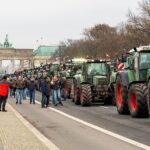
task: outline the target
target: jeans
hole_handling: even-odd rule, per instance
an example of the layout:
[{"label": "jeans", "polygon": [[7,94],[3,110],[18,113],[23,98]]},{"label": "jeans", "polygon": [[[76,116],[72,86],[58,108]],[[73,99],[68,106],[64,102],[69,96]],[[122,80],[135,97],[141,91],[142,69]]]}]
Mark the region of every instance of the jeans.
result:
[{"label": "jeans", "polygon": [[23,95],[23,89],[17,89],[16,92],[16,103],[20,102],[19,103],[21,104],[22,103]]},{"label": "jeans", "polygon": [[61,102],[60,91],[61,90],[54,90],[53,88],[52,93],[52,98],[53,104],[59,104],[57,103]]},{"label": "jeans", "polygon": [[15,99],[16,93],[16,89],[17,88],[13,87],[13,95]]},{"label": "jeans", "polygon": [[46,94],[42,92],[42,94],[41,105],[43,108],[46,104],[46,98],[47,100],[46,95]]},{"label": "jeans", "polygon": [[29,91],[28,87],[27,89],[26,87],[26,96],[29,97],[30,96]]},{"label": "jeans", "polygon": [[14,88],[9,88],[9,93],[11,98],[12,97],[14,92],[13,89]]},{"label": "jeans", "polygon": [[32,103],[32,101],[35,105],[35,90],[29,90],[30,99],[30,103]]},{"label": "jeans", "polygon": [[67,98],[66,89],[64,88],[61,89],[61,94],[65,101],[66,101]]},{"label": "jeans", "polygon": [[48,107],[49,106],[50,96],[51,95],[46,95],[46,106]]},{"label": "jeans", "polygon": [[[27,95],[27,93],[28,89],[26,88],[24,89],[23,90],[23,99],[26,99]],[[29,96],[29,95],[28,94],[28,96]]]},{"label": "jeans", "polygon": [[6,104],[7,100],[7,97],[9,96],[0,96],[0,110],[4,111],[5,109]]}]

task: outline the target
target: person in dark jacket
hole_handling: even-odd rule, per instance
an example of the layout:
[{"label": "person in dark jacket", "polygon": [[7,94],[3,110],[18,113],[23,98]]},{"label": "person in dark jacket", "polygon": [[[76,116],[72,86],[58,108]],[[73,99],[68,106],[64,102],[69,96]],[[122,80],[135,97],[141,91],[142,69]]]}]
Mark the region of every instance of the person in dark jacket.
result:
[{"label": "person in dark jacket", "polygon": [[12,81],[12,85],[11,85],[13,90],[13,94],[12,94],[14,97],[15,99],[16,93],[16,77],[14,77]]},{"label": "person in dark jacket", "polygon": [[14,80],[10,79],[10,88],[9,86],[10,97],[14,96],[13,95],[13,86],[12,88],[13,81]]},{"label": "person in dark jacket", "polygon": [[61,80],[61,94],[64,99],[65,102],[67,100],[66,87],[67,81],[65,77],[65,76],[62,75]]},{"label": "person in dark jacket", "polygon": [[49,105],[50,97],[51,88],[50,79],[48,76],[46,79],[46,107],[50,106]]},{"label": "person in dark jacket", "polygon": [[23,95],[23,99],[26,100],[27,94],[28,84],[27,77],[25,77],[23,78],[24,84]]},{"label": "person in dark jacket", "polygon": [[51,82],[52,90],[52,97],[54,106],[57,106],[59,104],[63,105],[62,100],[61,102],[61,98],[60,94],[61,96],[60,91],[60,82],[57,76],[55,75],[52,80]]},{"label": "person in dark jacket", "polygon": [[22,104],[23,94],[23,90],[25,86],[25,84],[22,78],[22,76],[18,76],[18,80],[16,80],[16,104],[18,104],[18,100],[20,104]]},{"label": "person in dark jacket", "polygon": [[31,77],[31,79],[28,84],[28,87],[30,99],[30,105],[33,101],[33,104],[35,104],[35,94],[37,86],[37,84],[34,77]]},{"label": "person in dark jacket", "polygon": [[0,82],[0,112],[2,110],[4,112],[8,111],[5,109],[5,108],[8,96],[9,86],[10,88],[10,82],[7,81],[7,76],[4,76]]},{"label": "person in dark jacket", "polygon": [[46,82],[46,78],[44,78],[40,80],[40,90],[42,94],[41,105],[42,108],[45,108],[46,102],[46,97],[47,87],[45,86],[47,86]]}]

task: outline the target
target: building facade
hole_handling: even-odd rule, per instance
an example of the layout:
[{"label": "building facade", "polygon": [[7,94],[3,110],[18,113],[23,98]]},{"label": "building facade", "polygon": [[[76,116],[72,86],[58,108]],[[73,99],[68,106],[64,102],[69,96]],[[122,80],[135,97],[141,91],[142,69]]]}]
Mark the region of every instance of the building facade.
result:
[{"label": "building facade", "polygon": [[[18,49],[13,47],[11,43],[10,45],[8,38],[8,36],[7,34],[5,40],[3,44],[0,43],[0,74],[13,73],[16,71],[22,70],[25,69],[32,68],[33,66],[33,49]],[[16,61],[18,61],[19,62],[17,70],[16,68]],[[7,61],[7,63],[5,64],[2,62]],[[7,64],[9,61],[10,63],[7,66]],[[5,67],[2,66],[5,65]]]},{"label": "building facade", "polygon": [[40,46],[35,50],[33,52],[34,66],[36,67],[41,65],[42,64],[48,64],[52,62],[52,58],[54,53],[58,50],[59,46],[42,45]]}]

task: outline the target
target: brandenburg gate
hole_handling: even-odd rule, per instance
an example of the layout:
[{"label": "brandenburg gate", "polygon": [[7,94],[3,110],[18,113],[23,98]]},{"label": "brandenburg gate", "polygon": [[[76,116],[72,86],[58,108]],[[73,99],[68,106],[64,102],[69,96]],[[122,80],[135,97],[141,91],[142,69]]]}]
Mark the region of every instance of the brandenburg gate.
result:
[{"label": "brandenburg gate", "polygon": [[[6,35],[5,41],[3,45],[1,43],[0,46],[0,69],[2,72],[2,61],[5,60],[9,60],[11,63],[11,71],[13,74],[16,70],[15,69],[15,61],[18,60],[20,61],[20,67],[19,65],[20,70],[22,70],[26,68],[27,69],[33,67],[33,49],[17,49],[12,47],[12,43],[11,45],[8,41],[8,36]],[[26,67],[25,64],[25,63],[27,63]]]}]

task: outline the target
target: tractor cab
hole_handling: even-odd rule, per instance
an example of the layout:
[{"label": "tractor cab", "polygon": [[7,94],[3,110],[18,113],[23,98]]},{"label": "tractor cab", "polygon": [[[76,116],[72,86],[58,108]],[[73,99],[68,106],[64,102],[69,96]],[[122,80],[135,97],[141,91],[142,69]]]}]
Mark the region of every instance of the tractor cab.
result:
[{"label": "tractor cab", "polygon": [[140,75],[139,76],[140,80],[145,81],[147,81],[147,79],[150,75],[150,50],[146,50],[148,51],[143,51],[139,53],[139,69]]},{"label": "tractor cab", "polygon": [[106,61],[91,61],[86,63],[85,63],[82,69],[83,69],[83,75],[85,75],[85,78],[86,82],[90,82],[89,83],[94,85],[95,86],[99,85],[100,84],[107,85],[109,81],[108,74],[109,76],[109,65],[107,65]]},{"label": "tractor cab", "polygon": [[127,60],[125,64],[125,69],[128,69],[134,72],[134,75],[135,81],[143,81],[143,82],[147,81],[147,79],[150,75],[150,47],[140,47],[140,48],[132,50],[130,50],[130,55],[131,56],[127,57]]},{"label": "tractor cab", "polygon": [[[81,71],[82,65],[85,61],[86,63],[86,59],[80,58],[75,58],[71,60],[70,60],[66,63],[63,65],[63,69],[64,67],[63,71],[64,69],[66,76],[65,74],[66,78],[73,78],[76,74],[80,74],[81,72],[80,69]],[[80,73],[78,72],[80,71]]]}]

